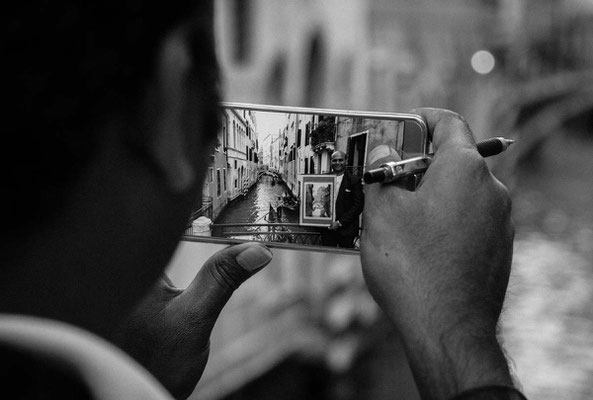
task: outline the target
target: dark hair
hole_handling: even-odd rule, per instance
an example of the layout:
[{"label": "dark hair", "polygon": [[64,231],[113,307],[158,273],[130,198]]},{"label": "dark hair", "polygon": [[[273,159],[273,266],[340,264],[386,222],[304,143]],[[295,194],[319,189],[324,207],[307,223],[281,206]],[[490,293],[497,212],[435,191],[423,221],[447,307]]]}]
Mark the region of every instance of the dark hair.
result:
[{"label": "dark hair", "polygon": [[37,221],[63,203],[71,186],[92,156],[98,137],[98,127],[113,115],[134,115],[146,85],[154,71],[154,61],[162,39],[173,26],[191,18],[200,19],[192,34],[193,53],[200,54],[200,60],[196,60],[197,75],[205,86],[217,81],[211,22],[212,5],[210,1],[176,1],[167,3],[136,0],[108,1],[46,1],[11,2],[3,12],[1,45],[4,68],[2,91],[9,105],[4,108],[4,141],[0,164],[3,189],[3,224],[13,229],[27,225],[26,219]]}]

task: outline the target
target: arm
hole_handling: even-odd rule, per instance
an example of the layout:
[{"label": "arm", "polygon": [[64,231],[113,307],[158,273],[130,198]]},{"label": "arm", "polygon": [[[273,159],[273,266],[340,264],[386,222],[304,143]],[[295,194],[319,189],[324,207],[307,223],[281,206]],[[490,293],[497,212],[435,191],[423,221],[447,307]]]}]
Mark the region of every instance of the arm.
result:
[{"label": "arm", "polygon": [[423,399],[449,399],[466,390],[486,385],[513,385],[506,360],[496,336],[497,324],[505,294],[511,265],[514,230],[510,215],[510,201],[506,188],[492,176],[483,159],[477,152],[472,134],[466,122],[456,114],[445,110],[421,109],[414,111],[426,117],[433,136],[436,152],[432,163],[417,191],[410,192],[393,185],[372,184],[367,186],[361,252],[362,264],[366,282],[373,296],[399,330],[421,395]]}]

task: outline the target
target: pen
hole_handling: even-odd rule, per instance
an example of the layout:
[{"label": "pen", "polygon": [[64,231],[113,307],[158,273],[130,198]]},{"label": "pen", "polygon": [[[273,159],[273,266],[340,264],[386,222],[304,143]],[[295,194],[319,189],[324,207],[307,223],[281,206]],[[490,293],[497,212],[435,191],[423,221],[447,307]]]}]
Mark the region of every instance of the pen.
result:
[{"label": "pen", "polygon": [[488,157],[496,155],[501,153],[507,150],[509,146],[516,141],[502,137],[494,137],[479,142],[476,144],[479,154],[484,157]]},{"label": "pen", "polygon": [[[428,169],[425,167],[409,171],[403,171],[403,165],[397,165],[397,163],[386,163],[380,167],[366,172],[363,176],[365,183],[376,183],[378,182],[387,183],[406,178],[423,173]],[[482,157],[490,157],[501,153],[508,149],[509,146],[516,141],[502,137],[494,137],[478,142],[476,146],[479,153]],[[429,157],[420,157],[419,159],[425,159],[433,156],[433,154],[429,154]]]}]

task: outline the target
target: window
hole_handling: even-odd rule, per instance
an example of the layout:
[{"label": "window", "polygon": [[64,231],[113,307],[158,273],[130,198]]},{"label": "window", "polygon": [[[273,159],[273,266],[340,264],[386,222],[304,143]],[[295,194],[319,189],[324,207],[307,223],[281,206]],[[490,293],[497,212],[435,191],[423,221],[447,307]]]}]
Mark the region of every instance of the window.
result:
[{"label": "window", "polygon": [[226,147],[226,134],[227,136],[226,130],[226,126],[223,126],[222,129],[222,134],[219,140],[219,146],[223,146],[223,148]]},{"label": "window", "polygon": [[221,194],[221,182],[220,169],[217,169],[217,196],[218,198]]},{"label": "window", "polygon": [[212,183],[213,181],[213,168],[209,168],[209,182]]},{"label": "window", "polygon": [[348,167],[352,167],[352,172],[356,175],[361,175],[366,162],[366,154],[368,130],[363,132],[351,135],[348,139],[347,150]]},{"label": "window", "polygon": [[227,189],[227,184],[226,169],[223,169],[223,190],[226,191]]}]

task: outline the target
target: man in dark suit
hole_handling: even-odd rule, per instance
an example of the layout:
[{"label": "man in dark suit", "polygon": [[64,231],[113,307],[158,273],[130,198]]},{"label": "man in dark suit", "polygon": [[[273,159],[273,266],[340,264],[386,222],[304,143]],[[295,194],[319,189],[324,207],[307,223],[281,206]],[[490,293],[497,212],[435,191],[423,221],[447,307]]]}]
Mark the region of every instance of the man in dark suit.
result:
[{"label": "man in dark suit", "polygon": [[340,151],[335,151],[331,156],[331,166],[333,171],[336,175],[336,184],[337,192],[332,200],[335,201],[335,221],[331,223],[327,230],[323,232],[323,244],[327,246],[334,246],[345,248],[354,248],[354,238],[358,235],[359,223],[359,216],[363,210],[364,198],[361,181],[360,177],[354,175],[346,171],[346,157],[344,153]]}]

